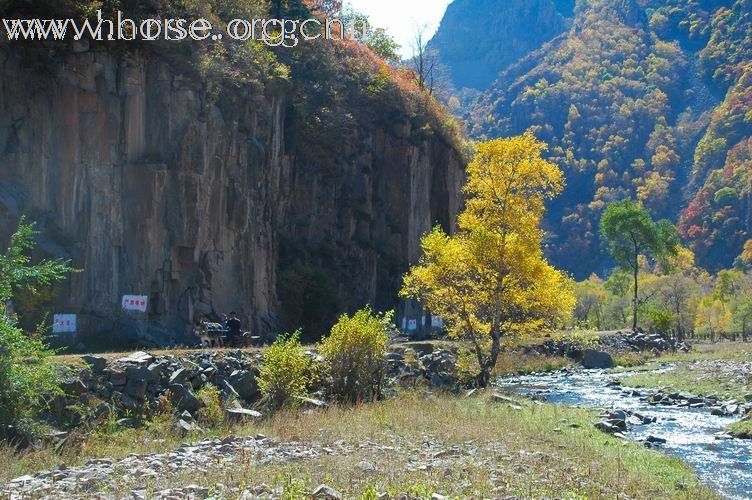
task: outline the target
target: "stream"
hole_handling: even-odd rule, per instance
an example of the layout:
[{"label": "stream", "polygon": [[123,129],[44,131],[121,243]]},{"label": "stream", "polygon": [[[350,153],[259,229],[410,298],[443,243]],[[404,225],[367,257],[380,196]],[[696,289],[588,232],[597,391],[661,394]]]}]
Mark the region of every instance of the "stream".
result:
[{"label": "stream", "polygon": [[[695,409],[655,405],[640,400],[639,396],[625,395],[622,391],[628,387],[607,387],[608,382],[614,379],[614,374],[607,371],[597,370],[582,370],[578,371],[530,375],[501,379],[497,385],[511,392],[526,395],[543,395],[548,402],[584,408],[621,409],[636,411],[644,415],[657,417],[657,422],[645,425],[633,424],[625,435],[630,439],[641,441],[652,435],[668,441],[659,448],[679,457],[695,469],[701,480],[725,498],[734,499],[750,498],[752,494],[752,440],[718,439],[716,434],[738,418],[713,416],[707,408]],[[629,375],[628,371],[618,376]]]}]

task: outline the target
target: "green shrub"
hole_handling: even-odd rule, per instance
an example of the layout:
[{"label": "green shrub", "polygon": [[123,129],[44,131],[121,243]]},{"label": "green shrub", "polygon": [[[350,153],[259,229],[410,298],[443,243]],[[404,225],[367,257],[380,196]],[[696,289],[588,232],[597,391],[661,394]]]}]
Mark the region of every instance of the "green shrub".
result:
[{"label": "green shrub", "polygon": [[198,391],[196,395],[198,399],[202,401],[203,405],[197,414],[197,419],[200,425],[208,427],[214,427],[220,425],[223,421],[223,410],[221,402],[221,394],[217,387],[211,384],[207,384]]},{"label": "green shrub", "polygon": [[363,400],[372,400],[380,397],[384,363],[388,342],[388,331],[392,316],[392,312],[381,315],[373,314],[370,308],[365,308],[351,316],[343,315],[332,329],[331,334],[322,341],[320,353],[327,358],[332,378],[332,394],[342,401],[353,403]]},{"label": "green shrub", "polygon": [[263,401],[274,409],[294,405],[297,398],[306,397],[308,393],[308,387],[312,382],[311,378],[312,361],[306,354],[300,342],[300,331],[293,334],[280,336],[266,352],[259,370],[258,382]]},{"label": "green shrub", "polygon": [[[9,317],[4,309],[0,309],[0,424],[14,426],[24,432],[30,430],[31,420],[44,403],[43,396],[59,394],[56,371],[51,359],[53,353],[42,340],[28,336],[19,328],[16,318]],[[14,293],[21,291],[31,295],[63,278],[71,269],[65,262],[48,260],[33,264],[27,254],[34,246],[35,233],[33,224],[26,224],[22,218],[16,233],[11,237],[9,249],[0,256],[0,304],[13,299]]]},{"label": "green shrub", "polygon": [[42,395],[56,395],[60,390],[57,384],[56,371],[51,359],[54,352],[47,348],[42,341],[28,337],[17,327],[15,322],[4,314],[0,314],[0,425],[19,425],[26,427],[30,420],[43,405]]}]

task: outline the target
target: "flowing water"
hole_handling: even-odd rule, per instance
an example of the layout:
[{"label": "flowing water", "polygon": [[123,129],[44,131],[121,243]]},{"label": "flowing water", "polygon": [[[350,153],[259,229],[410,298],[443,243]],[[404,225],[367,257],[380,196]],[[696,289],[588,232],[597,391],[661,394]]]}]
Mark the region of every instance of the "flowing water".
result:
[{"label": "flowing water", "polygon": [[752,498],[752,440],[720,439],[718,434],[729,424],[734,422],[735,418],[712,416],[709,409],[692,409],[648,404],[639,397],[623,394],[624,387],[607,387],[608,382],[615,377],[607,371],[591,370],[529,375],[499,380],[498,385],[518,394],[541,394],[548,402],[586,408],[619,409],[631,410],[646,416],[654,416],[658,419],[656,423],[644,425],[632,424],[626,435],[629,439],[644,440],[650,435],[668,440],[662,447],[665,451],[681,458],[695,469],[702,481],[729,499]]}]

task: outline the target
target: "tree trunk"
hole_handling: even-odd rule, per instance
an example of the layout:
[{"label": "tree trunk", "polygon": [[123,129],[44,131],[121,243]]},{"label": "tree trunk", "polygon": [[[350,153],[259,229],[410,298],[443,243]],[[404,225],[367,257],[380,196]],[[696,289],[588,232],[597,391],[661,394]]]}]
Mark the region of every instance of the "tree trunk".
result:
[{"label": "tree trunk", "polygon": [[633,308],[633,330],[637,332],[638,324],[638,274],[639,270],[638,257],[638,250],[635,246],[634,265],[634,285]]},{"label": "tree trunk", "polygon": [[480,372],[477,378],[477,384],[479,388],[487,388],[491,379],[491,375],[496,365],[500,351],[500,342],[501,334],[497,327],[492,327],[491,335],[492,339],[491,349],[488,357],[485,361],[480,363]]},{"label": "tree trunk", "polygon": [[746,343],[747,341],[747,332],[746,319],[743,319],[742,322],[742,341]]}]

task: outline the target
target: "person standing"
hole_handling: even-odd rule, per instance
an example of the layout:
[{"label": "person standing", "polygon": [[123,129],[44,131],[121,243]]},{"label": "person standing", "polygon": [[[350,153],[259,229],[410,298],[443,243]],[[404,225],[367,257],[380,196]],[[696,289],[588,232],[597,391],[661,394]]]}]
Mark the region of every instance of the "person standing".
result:
[{"label": "person standing", "polygon": [[234,311],[230,313],[228,321],[227,319],[228,341],[229,345],[236,345],[241,337],[242,334],[241,329],[242,325],[240,320],[237,315]]}]

